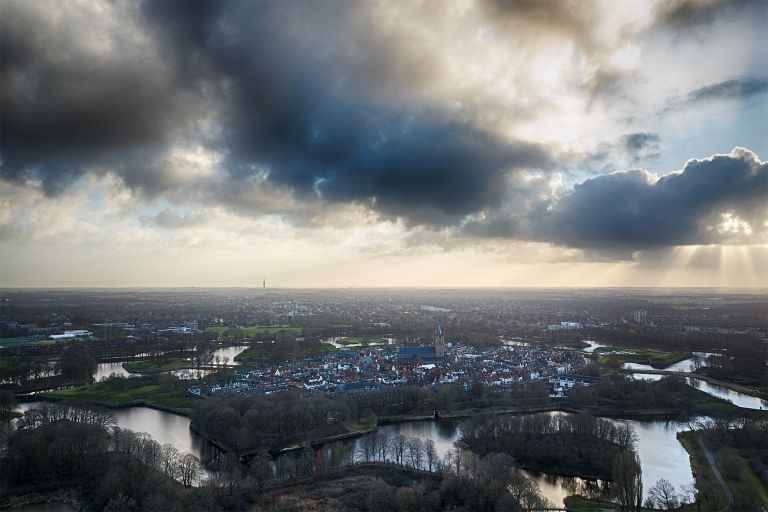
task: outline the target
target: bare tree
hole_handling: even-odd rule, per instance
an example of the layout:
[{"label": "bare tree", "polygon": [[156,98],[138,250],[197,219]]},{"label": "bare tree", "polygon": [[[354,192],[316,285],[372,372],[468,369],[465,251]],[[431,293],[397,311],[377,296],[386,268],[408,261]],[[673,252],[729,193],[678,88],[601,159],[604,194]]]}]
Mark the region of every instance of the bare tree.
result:
[{"label": "bare tree", "polygon": [[398,434],[391,439],[390,446],[390,452],[397,465],[403,465],[407,442],[407,437]]},{"label": "bare tree", "polygon": [[415,438],[408,438],[406,445],[407,449],[408,461],[408,465],[416,469],[421,469],[422,462],[424,449],[423,443],[421,439]]},{"label": "bare tree", "polygon": [[652,507],[664,510],[670,510],[679,507],[679,499],[675,492],[674,486],[667,480],[662,478],[658,480],[648,491],[648,497],[645,503],[645,507]]},{"label": "bare tree", "polygon": [[170,477],[175,479],[178,477],[179,469],[179,464],[180,455],[177,449],[172,445],[166,442],[161,449],[161,469]]},{"label": "bare tree", "polygon": [[187,453],[178,458],[177,469],[178,467],[178,474],[181,480],[181,483],[186,487],[190,487],[198,481],[200,476],[200,464],[198,459],[194,455]]},{"label": "bare tree", "polygon": [[698,491],[693,483],[682,485],[679,493],[679,497],[682,505],[689,504],[693,504],[697,502],[698,496]]},{"label": "bare tree", "polygon": [[510,473],[510,477],[507,482],[507,488],[510,493],[520,505],[523,509],[542,508],[550,506],[546,498],[542,495],[538,486],[536,483],[520,475]]},{"label": "bare tree", "polygon": [[376,449],[376,453],[374,457],[382,462],[386,462],[390,444],[390,435],[385,432],[379,432],[375,434],[376,443],[375,444]]},{"label": "bare tree", "polygon": [[433,468],[438,458],[438,455],[435,442],[431,439],[427,439],[424,443],[424,453],[426,460],[428,471],[432,472]]},{"label": "bare tree", "polygon": [[373,434],[369,434],[362,437],[358,446],[358,454],[366,463],[370,461],[372,457],[375,453],[375,446],[376,440]]},{"label": "bare tree", "polygon": [[639,512],[641,508],[642,497],[643,493],[641,465],[638,456],[634,451],[627,450],[617,454],[614,460],[612,472],[613,479],[612,490],[613,496],[617,499],[621,511],[626,512]]}]

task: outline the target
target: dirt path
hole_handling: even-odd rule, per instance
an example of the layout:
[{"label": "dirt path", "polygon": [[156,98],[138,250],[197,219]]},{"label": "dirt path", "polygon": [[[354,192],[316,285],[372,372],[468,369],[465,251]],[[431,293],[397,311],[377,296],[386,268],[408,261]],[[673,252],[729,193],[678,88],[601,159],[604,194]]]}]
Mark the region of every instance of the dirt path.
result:
[{"label": "dirt path", "polygon": [[725,494],[728,501],[727,507],[723,510],[731,511],[731,505],[733,501],[733,497],[731,492],[727,486],[716,464],[715,458],[711,451],[706,447],[701,436],[698,436],[698,443],[702,449],[707,459],[714,474]]}]

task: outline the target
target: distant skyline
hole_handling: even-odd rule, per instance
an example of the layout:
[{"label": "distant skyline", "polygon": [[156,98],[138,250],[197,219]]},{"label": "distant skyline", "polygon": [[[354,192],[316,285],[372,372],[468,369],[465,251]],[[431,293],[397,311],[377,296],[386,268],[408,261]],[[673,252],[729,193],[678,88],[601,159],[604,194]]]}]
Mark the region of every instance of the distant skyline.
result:
[{"label": "distant skyline", "polygon": [[0,287],[220,287],[283,287],[572,287],[635,286],[768,287],[768,54],[765,50],[768,3],[762,0],[580,1],[531,0],[223,2],[5,0],[0,11]]}]

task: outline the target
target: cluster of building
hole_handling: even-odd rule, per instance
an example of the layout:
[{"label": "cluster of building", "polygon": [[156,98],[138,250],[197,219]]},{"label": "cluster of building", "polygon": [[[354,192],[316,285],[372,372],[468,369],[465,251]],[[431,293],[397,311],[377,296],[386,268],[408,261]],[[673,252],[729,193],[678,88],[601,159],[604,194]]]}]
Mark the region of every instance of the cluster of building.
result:
[{"label": "cluster of building", "polygon": [[476,380],[489,387],[510,386],[518,382],[543,380],[552,383],[553,394],[563,394],[576,382],[588,385],[593,381],[574,379],[586,362],[583,356],[575,350],[551,348],[525,344],[507,345],[480,350],[466,345],[446,343],[439,322],[435,329],[433,344],[425,346],[376,346],[354,349],[348,348],[320,356],[289,361],[270,367],[241,368],[234,372],[234,378],[191,387],[190,392],[197,395],[224,392],[243,394],[268,394],[293,389],[321,391],[330,396],[339,393],[357,392],[401,385],[430,386],[451,383],[467,386]]}]

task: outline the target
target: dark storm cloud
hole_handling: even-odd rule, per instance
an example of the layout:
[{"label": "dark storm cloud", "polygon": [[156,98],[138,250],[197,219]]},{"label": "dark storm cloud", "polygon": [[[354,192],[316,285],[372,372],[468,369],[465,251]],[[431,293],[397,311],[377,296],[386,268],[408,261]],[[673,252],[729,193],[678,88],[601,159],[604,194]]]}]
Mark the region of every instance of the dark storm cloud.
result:
[{"label": "dark storm cloud", "polygon": [[[108,54],[91,54],[80,45],[77,26],[59,25],[40,28],[48,3],[6,3],[2,24],[3,79],[2,176],[8,179],[41,178],[48,193],[58,193],[84,172],[105,167],[118,173],[129,186],[152,196],[179,185],[176,175],[165,155],[177,140],[192,140],[224,155],[221,179],[241,180],[266,172],[271,183],[292,188],[299,197],[318,196],[329,202],[363,202],[388,215],[404,218],[410,222],[447,223],[502,200],[501,187],[512,169],[548,164],[547,151],[535,145],[504,141],[470,123],[408,98],[407,91],[422,81],[430,66],[399,51],[397,43],[378,39],[359,3],[149,2],[130,13],[145,45],[123,48]],[[117,36],[114,26],[107,34],[120,44],[132,34]],[[66,21],[82,23],[95,14],[87,12]]]},{"label": "dark storm cloud", "polygon": [[[449,223],[502,199],[501,186],[511,169],[547,164],[547,153],[538,146],[500,140],[469,123],[421,105],[408,102],[402,90],[406,76],[419,81],[419,73],[402,72],[413,67],[408,58],[359,27],[361,14],[355,4],[265,4],[255,13],[250,4],[236,5],[219,21],[228,30],[207,34],[204,43],[173,45],[178,60],[187,60],[190,46],[198,57],[204,54],[218,75],[226,77],[228,102],[221,125],[228,156],[225,166],[234,181],[267,171],[270,182],[292,188],[298,196],[336,202],[363,202],[383,213],[411,221],[440,224]],[[162,4],[165,15],[175,19],[166,2]],[[180,32],[198,34],[202,31],[185,29]],[[158,27],[165,27],[163,19],[157,19]]]},{"label": "dark storm cloud", "polygon": [[707,159],[689,161],[681,173],[667,175],[656,181],[646,171],[630,171],[614,173],[594,178],[576,186],[572,192],[555,201],[537,225],[536,236],[546,241],[580,248],[633,250],[664,246],[715,243],[724,241],[729,235],[718,231],[715,227],[722,221],[721,214],[730,213],[749,223],[754,230],[764,230],[762,224],[768,199],[768,163],[762,162],[751,152],[738,148],[728,155],[717,155]]},{"label": "dark storm cloud", "polygon": [[654,158],[660,156],[660,147],[661,139],[656,133],[646,132],[639,132],[624,135],[621,140],[625,151],[636,163],[643,159]]},{"label": "dark storm cloud", "polygon": [[768,77],[747,76],[740,78],[727,80],[695,89],[680,97],[671,99],[660,112],[661,116],[685,109],[697,104],[720,100],[745,100],[768,93]]},{"label": "dark storm cloud", "polygon": [[690,92],[687,97],[688,102],[695,102],[722,99],[746,99],[760,94],[764,94],[768,92],[768,77],[745,77],[745,78],[729,80],[696,89]]},{"label": "dark storm cloud", "polygon": [[[0,19],[0,73],[3,77],[0,87],[2,177],[18,181],[31,176],[41,178],[47,193],[58,193],[87,169],[97,166],[124,166],[127,175],[139,180],[141,173],[152,167],[156,155],[161,152],[175,126],[189,122],[199,113],[198,102],[189,92],[171,85],[168,66],[155,55],[149,46],[130,40],[135,34],[119,32],[81,5],[40,2],[4,2]],[[150,176],[150,182],[163,181]],[[119,50],[107,51],[110,46]]]},{"label": "dark storm cloud", "polygon": [[[48,194],[60,193],[85,172],[115,172],[129,188],[148,196],[185,197],[202,204],[250,215],[274,214],[307,223],[308,212],[353,203],[364,204],[384,216],[404,219],[409,225],[448,226],[475,236],[510,237],[607,251],[716,240],[719,235],[703,227],[723,211],[732,210],[749,222],[758,218],[758,206],[765,197],[766,166],[744,152],[689,163],[683,173],[652,182],[641,170],[611,174],[587,181],[561,199],[553,198],[547,171],[556,163],[546,146],[501,138],[472,121],[478,117],[429,103],[424,85],[440,81],[435,63],[416,48],[379,32],[368,2],[112,2],[93,9],[86,3],[6,1],[0,4],[1,178],[21,183],[30,178],[40,179]],[[574,40],[583,53],[594,56],[594,72],[585,77],[584,86],[600,91],[622,78],[601,64],[602,44],[593,37],[592,22],[599,10],[579,2],[522,1],[485,3],[482,8],[530,31],[551,30]],[[694,91],[686,101],[759,94],[766,88],[758,81],[719,84]],[[651,132],[625,135],[620,150],[636,159],[656,155],[661,141]],[[168,209],[144,222],[166,228],[187,227],[206,219]],[[216,155],[216,163],[201,170],[172,153],[193,145]]]}]

